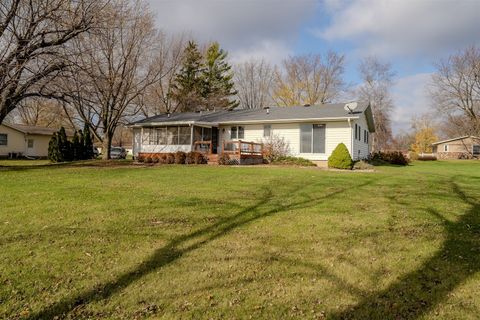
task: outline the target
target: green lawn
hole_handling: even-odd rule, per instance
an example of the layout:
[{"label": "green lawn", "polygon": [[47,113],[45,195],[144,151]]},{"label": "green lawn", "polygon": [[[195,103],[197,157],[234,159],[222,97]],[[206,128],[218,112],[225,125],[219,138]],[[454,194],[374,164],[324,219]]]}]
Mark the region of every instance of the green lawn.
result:
[{"label": "green lawn", "polygon": [[407,167],[380,167],[373,173],[325,171],[314,168],[179,166],[138,167],[125,160],[120,166],[96,162],[73,165],[8,166],[9,162],[0,162],[0,319],[83,319],[188,318],[223,319],[323,318],[338,319],[477,319],[480,312],[480,162],[417,162]]}]

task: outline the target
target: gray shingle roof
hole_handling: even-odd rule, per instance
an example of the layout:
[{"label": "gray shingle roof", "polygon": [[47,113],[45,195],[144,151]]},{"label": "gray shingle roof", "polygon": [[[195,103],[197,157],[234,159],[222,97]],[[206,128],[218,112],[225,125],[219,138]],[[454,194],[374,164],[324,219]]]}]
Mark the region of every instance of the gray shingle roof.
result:
[{"label": "gray shingle roof", "polygon": [[[6,123],[1,123],[4,125],[25,134],[36,135],[45,135],[50,136],[54,133],[60,130],[58,129],[48,128],[46,127],[32,126],[16,124]],[[73,136],[73,134],[72,130],[66,130],[67,137],[68,136]]]},{"label": "gray shingle roof", "polygon": [[307,107],[303,106],[285,107],[270,107],[267,113],[267,109],[248,109],[225,111],[207,112],[197,113],[199,112],[176,113],[169,116],[166,114],[152,117],[133,123],[135,125],[165,123],[173,123],[188,122],[193,123],[200,122],[216,124],[231,123],[266,122],[273,121],[291,121],[296,120],[298,121],[312,119],[329,119],[355,117],[364,112],[368,109],[369,105],[359,105],[352,114],[344,108],[345,104],[328,104],[311,106]]}]

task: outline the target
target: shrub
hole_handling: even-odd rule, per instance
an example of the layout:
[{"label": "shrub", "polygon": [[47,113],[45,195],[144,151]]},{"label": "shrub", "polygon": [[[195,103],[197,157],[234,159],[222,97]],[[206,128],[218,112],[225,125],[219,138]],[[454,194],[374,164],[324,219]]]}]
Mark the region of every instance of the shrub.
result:
[{"label": "shrub", "polygon": [[167,152],[166,157],[165,163],[168,164],[174,164],[175,162],[175,155],[172,153],[168,153]]},{"label": "shrub", "polygon": [[152,163],[156,164],[159,163],[160,160],[158,156],[153,156],[152,159]]},{"label": "shrub", "polygon": [[137,157],[137,161],[141,163],[143,163],[145,160],[145,156],[141,155],[138,155]]},{"label": "shrub", "polygon": [[231,164],[231,160],[229,155],[225,153],[223,153],[218,157],[218,161],[217,159],[219,165],[229,165]]},{"label": "shrub", "polygon": [[186,162],[186,153],[181,151],[179,151],[175,153],[175,163],[178,164],[185,164]]},{"label": "shrub", "polygon": [[304,158],[298,157],[289,156],[285,156],[283,157],[279,157],[276,159],[272,161],[270,161],[270,164],[287,165],[308,166],[316,166],[316,164],[309,160]]},{"label": "shrub", "polygon": [[373,165],[372,165],[367,162],[363,160],[362,160],[355,162],[355,163],[353,167],[354,170],[366,170],[373,169]]},{"label": "shrub", "polygon": [[193,164],[195,163],[194,158],[194,152],[188,152],[187,154],[186,152],[185,163],[186,164]]},{"label": "shrub", "polygon": [[267,138],[262,141],[263,145],[263,151],[265,159],[270,162],[275,160],[279,158],[286,157],[290,152],[290,147],[288,142],[284,138],[277,135],[272,135],[271,137]]},{"label": "shrub", "polygon": [[419,157],[418,153],[414,152],[415,151],[410,151],[408,154],[408,159],[411,161],[418,160],[419,158]]},{"label": "shrub", "polygon": [[194,152],[194,163],[197,164],[207,164],[208,162],[208,161],[205,155],[199,152]]},{"label": "shrub", "polygon": [[347,148],[344,143],[340,143],[334,150],[331,155],[328,159],[328,167],[332,168],[345,169],[352,169],[353,165],[353,161]]},{"label": "shrub", "polygon": [[148,156],[146,158],[145,156],[145,161],[143,162],[148,163],[152,163],[153,161],[152,157]]},{"label": "shrub", "polygon": [[381,164],[382,162],[391,164],[400,165],[407,165],[408,163],[408,159],[404,156],[402,152],[398,151],[392,151],[384,152],[380,151],[372,154],[371,157],[373,164]]}]

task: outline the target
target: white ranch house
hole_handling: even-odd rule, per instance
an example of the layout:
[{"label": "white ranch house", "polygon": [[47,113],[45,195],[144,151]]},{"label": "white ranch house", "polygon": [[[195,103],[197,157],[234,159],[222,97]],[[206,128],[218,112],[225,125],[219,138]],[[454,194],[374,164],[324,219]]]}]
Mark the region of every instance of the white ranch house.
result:
[{"label": "white ranch house", "polygon": [[273,137],[282,137],[288,144],[291,155],[305,158],[318,163],[325,162],[339,143],[345,144],[354,160],[366,158],[370,152],[370,133],[374,132],[374,122],[370,105],[348,104],[328,104],[312,106],[284,107],[272,107],[263,109],[231,110],[166,114],[152,117],[133,123],[133,152],[134,156],[182,151],[187,152],[200,150],[208,154],[209,158],[216,158],[216,154],[224,152],[231,152],[248,155],[259,155],[261,145],[256,143],[262,143]]}]

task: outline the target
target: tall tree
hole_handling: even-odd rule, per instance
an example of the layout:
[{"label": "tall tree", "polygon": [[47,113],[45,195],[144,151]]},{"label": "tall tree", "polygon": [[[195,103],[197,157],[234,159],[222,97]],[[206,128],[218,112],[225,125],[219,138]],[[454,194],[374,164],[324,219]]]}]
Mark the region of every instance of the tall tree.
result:
[{"label": "tall tree", "polygon": [[182,112],[193,111],[203,108],[204,104],[203,94],[204,88],[204,82],[202,77],[203,69],[204,68],[202,55],[198,48],[198,45],[193,41],[189,41],[184,51],[182,65],[174,80],[172,87],[172,97],[177,101],[178,105],[177,110]]},{"label": "tall tree", "polygon": [[69,64],[69,57],[65,50],[67,45],[74,39],[90,30],[95,23],[97,14],[103,10],[104,4],[102,0],[38,0],[31,1],[19,0],[1,0],[0,5],[0,122],[23,101],[31,97],[51,97],[55,94],[48,90],[47,84],[61,74]]},{"label": "tall tree", "polygon": [[344,89],[343,75],[344,71],[344,56],[330,51],[325,57],[319,54],[312,54],[290,57],[282,62],[282,69],[277,69],[275,73],[275,87],[273,95],[276,104],[285,106],[322,104],[331,102],[337,98]]},{"label": "tall tree", "polygon": [[475,46],[471,46],[452,55],[446,59],[439,61],[436,65],[437,70],[432,77],[432,85],[431,96],[434,103],[435,107],[451,125],[459,135],[480,135],[480,48]]},{"label": "tall tree", "polygon": [[184,49],[186,44],[185,37],[183,34],[168,36],[161,34],[158,40],[159,50],[155,58],[154,66],[158,68],[162,76],[159,81],[148,87],[145,93],[143,106],[141,112],[145,117],[149,117],[165,113],[175,113],[179,107],[179,104],[173,96],[173,85],[177,75],[182,65]]},{"label": "tall tree", "polygon": [[265,60],[257,60],[253,59],[237,65],[235,68],[234,79],[237,91],[238,91],[237,95],[241,109],[248,109],[263,108],[269,105],[271,101],[271,96],[274,76],[273,69]]},{"label": "tall tree", "polygon": [[227,63],[227,52],[220,48],[218,42],[213,42],[208,48],[205,54],[205,66],[202,73],[203,87],[202,95],[205,100],[206,109],[211,109],[215,108],[222,109],[232,109],[238,106],[239,102],[231,98],[237,94],[237,92],[234,87],[232,67]]},{"label": "tall tree", "polygon": [[393,103],[390,92],[393,81],[394,74],[389,63],[383,63],[375,57],[368,57],[361,61],[359,68],[360,75],[363,81],[358,90],[357,96],[359,101],[363,103],[368,103],[371,105],[375,122],[375,132],[372,136],[372,151],[388,149],[392,141],[391,118],[391,114],[393,110]]},{"label": "tall tree", "polygon": [[112,0],[106,8],[104,21],[101,27],[78,39],[75,44],[83,54],[77,56],[76,66],[60,85],[69,88],[65,100],[75,108],[76,116],[89,125],[90,130],[94,135],[96,139],[102,142],[103,158],[109,159],[113,136],[118,125],[129,120],[127,118],[138,113],[141,107],[142,97],[148,87],[159,80],[160,75],[157,68],[152,68],[153,55],[157,48],[154,47],[158,35],[154,27],[153,17],[147,6],[141,1]]}]

